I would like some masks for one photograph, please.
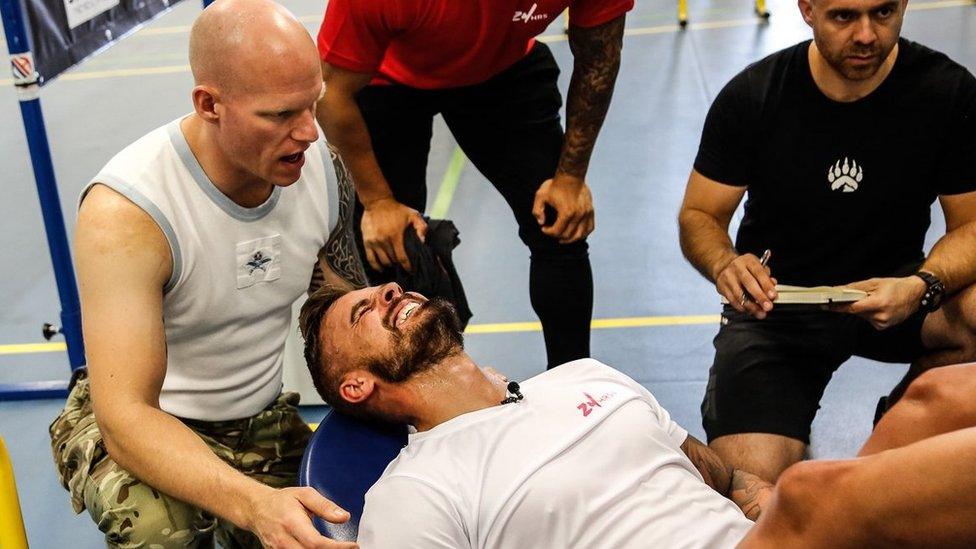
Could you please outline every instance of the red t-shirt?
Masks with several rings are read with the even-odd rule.
[[[353,72],[374,73],[388,80],[416,88],[433,89],[470,85],[484,81],[515,63],[529,51],[536,36],[542,32],[568,7],[572,25],[590,28],[613,20],[632,8],[635,0],[330,0],[318,37],[320,57],[327,63]]]

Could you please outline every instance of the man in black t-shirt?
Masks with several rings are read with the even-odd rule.
[[[776,53],[746,68],[720,92],[709,112],[679,218],[683,253],[727,301],[702,409],[704,426],[711,445],[727,462],[774,481],[784,469],[802,458],[820,398],[834,370],[853,354],[889,362],[912,362],[909,374],[888,399],[896,400],[909,380],[928,368],[976,359],[976,134],[976,77],[944,55],[899,37],[907,0],[799,0],[802,15],[814,31],[814,39]],[[825,309],[774,304],[776,283],[807,286],[846,285],[866,291],[869,296],[853,304]],[[922,249],[932,203],[938,197],[945,215],[947,231],[926,258]],[[745,214],[734,247],[727,232],[731,217],[746,192]],[[767,249],[772,253],[767,266],[758,259]]]

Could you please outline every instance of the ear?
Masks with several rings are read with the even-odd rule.
[[[209,86],[200,85],[193,88],[191,96],[195,111],[199,117],[208,122],[215,122],[219,121],[219,115],[216,109],[218,98],[216,90]]]
[[[369,398],[375,390],[375,376],[371,373],[364,370],[353,370],[344,374],[340,383],[338,392],[343,399],[352,404],[360,404]]]
[[[812,0],[798,0],[798,6],[802,17],[808,26],[813,26],[813,11]]]

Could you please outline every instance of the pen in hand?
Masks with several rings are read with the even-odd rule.
[[[766,267],[771,256],[771,249],[766,249],[763,253],[760,259],[760,264],[764,267]],[[743,292],[739,303],[740,307],[744,305],[747,299],[749,299],[747,292]]]
[[[760,259],[760,263],[763,267],[767,266],[769,260],[771,255],[771,251],[770,249],[766,249],[762,255]]]

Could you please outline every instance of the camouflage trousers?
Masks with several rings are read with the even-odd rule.
[[[72,505],[77,514],[86,509],[104,534],[108,547],[131,548],[213,547],[215,539],[225,548],[261,547],[255,535],[222,519],[158,491],[131,475],[108,456],[94,417],[87,378],[81,377],[71,391],[63,411],[50,427],[53,455],[62,485],[69,491]],[[222,460],[251,478],[276,488],[296,485],[299,462],[312,431],[297,413],[298,393],[283,393],[268,407],[253,417],[230,421],[210,422],[182,419],[184,423],[201,437]]]

